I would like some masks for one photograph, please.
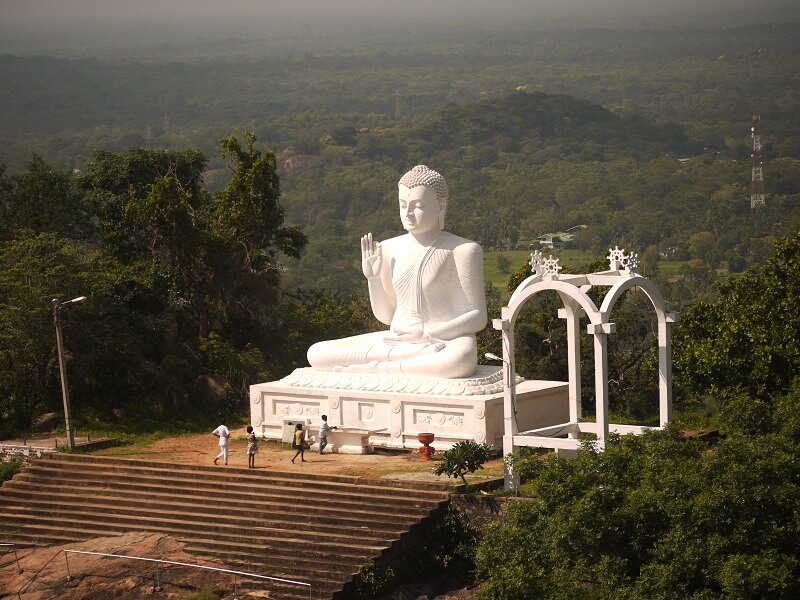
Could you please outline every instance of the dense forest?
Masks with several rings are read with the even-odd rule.
[[[298,266],[290,262],[286,277],[291,287],[315,287],[350,293],[361,285],[354,267],[356,238],[371,229],[379,237],[399,230],[392,216],[392,189],[402,171],[422,161],[446,175],[454,198],[448,221],[450,231],[481,241],[486,250],[526,246],[541,234],[587,224],[575,244],[600,255],[610,244],[701,261],[703,266],[741,271],[748,264],[762,264],[772,238],[797,226],[794,210],[800,172],[798,24],[787,23],[720,27],[531,29],[487,25],[470,32],[471,45],[462,45],[463,28],[420,25],[408,45],[378,29],[334,43],[303,30],[252,38],[224,38],[210,52],[198,42],[170,48],[152,47],[147,55],[119,56],[121,49],[107,48],[98,56],[1,56],[0,78],[9,84],[0,89],[0,154],[14,171],[24,169],[34,151],[56,167],[85,171],[95,149],[123,152],[132,147],[173,150],[198,149],[208,158],[203,184],[214,192],[225,186],[228,170],[218,151],[220,138],[250,130],[277,155],[288,219],[309,235],[308,249]],[[748,204],[751,142],[749,132],[753,113],[761,114],[768,206],[753,219]]]
[[[50,335],[32,335],[30,314],[39,314],[38,331],[47,331],[47,296],[91,295],[110,329],[90,328],[75,349],[86,372],[75,376],[76,397],[95,407],[101,420],[131,404],[152,415],[152,405],[170,411],[213,387],[234,412],[244,407],[248,383],[279,376],[304,363],[304,350],[316,340],[373,326],[363,310],[363,286],[354,250],[360,235],[369,230],[380,239],[396,234],[400,227],[392,194],[402,165],[427,160],[445,173],[454,199],[448,211],[448,228],[491,249],[532,246],[538,233],[584,223],[572,244],[600,258],[614,244],[641,251],[645,273],[658,279],[677,309],[714,296],[715,269],[737,272],[764,264],[774,238],[800,228],[798,160],[772,161],[767,185],[782,179],[785,193],[770,193],[768,205],[753,212],[749,205],[746,162],[707,153],[675,124],[658,126],[637,115],[618,115],[598,105],[563,95],[516,91],[505,97],[464,105],[450,105],[383,132],[338,126],[316,154],[298,155],[306,174],[281,178],[277,154],[258,148],[255,134],[224,138],[219,149],[231,176],[218,191],[203,185],[209,158],[199,150],[97,150],[82,171],[54,167],[36,154],[23,171],[2,170],[2,231],[7,272],[8,350],[4,355],[9,383],[4,420],[22,428],[43,406],[56,407],[58,398]],[[648,418],[646,379],[652,371],[646,360],[652,333],[640,322],[647,309],[632,298],[622,323],[630,322],[611,359],[619,367],[617,411],[633,418]],[[520,372],[528,376],[563,378],[565,348],[553,307],[542,301],[522,323]],[[679,278],[659,278],[658,261],[667,256],[685,261]],[[32,355],[23,358],[11,340],[29,336]],[[485,350],[499,350],[491,328],[480,337]],[[19,271],[42,274],[35,282],[40,292],[31,295],[31,282],[19,278]],[[78,321],[99,315],[76,308],[69,317]],[[490,306],[498,307],[498,290],[486,289]],[[117,355],[119,367],[92,358]],[[303,312],[311,310],[323,323],[309,323]],[[31,312],[19,322],[19,301]],[[699,154],[684,163],[675,158],[695,151]],[[122,337],[125,352],[111,350]]]
[[[103,423],[121,419],[146,429],[170,414],[171,426],[184,427],[195,418],[204,421],[219,413],[244,414],[248,385],[265,377],[280,377],[303,360],[305,349],[323,333],[343,335],[364,327],[357,302],[346,305],[337,295],[314,291],[283,293],[281,257],[299,257],[308,239],[298,227],[285,225],[274,153],[257,149],[254,135],[230,137],[221,142],[221,150],[230,161],[232,175],[224,189],[211,194],[200,185],[207,158],[195,150],[169,152],[134,148],[122,153],[98,151],[90,168],[81,177],[53,168],[36,156],[22,174],[0,173],[0,278],[0,318],[1,324],[0,427],[5,435],[26,431],[37,414],[58,407],[58,371],[51,334],[50,297],[66,300],[80,295],[89,296],[89,311],[78,305],[62,312],[76,409],[87,422]]]
[[[242,27],[163,39],[110,36],[91,48],[67,40],[68,27],[36,52],[0,46],[0,231],[0,438],[28,434],[40,414],[58,410],[61,400],[51,301],[89,297],[62,310],[74,413],[82,428],[127,431],[179,431],[207,427],[221,415],[246,416],[248,385],[281,377],[305,362],[311,342],[375,329],[358,263],[358,237],[369,231],[381,240],[401,232],[396,203],[397,181],[408,168],[422,162],[443,173],[450,189],[446,228],[478,242],[508,277],[507,289],[485,288],[490,317],[530,269],[512,262],[502,252],[537,249],[540,235],[576,228],[566,247],[591,258],[564,270],[602,271],[610,246],[638,252],[641,272],[655,281],[682,320],[673,332],[675,424],[637,439],[615,438],[601,454],[588,442],[574,461],[523,452],[513,458],[530,501],[515,503],[507,520],[461,556],[456,568],[474,569],[487,599],[568,598],[793,598],[798,596],[800,351],[800,22],[749,20],[733,12],[713,24],[685,18],[663,25],[646,18],[573,26],[501,22],[424,22],[407,29],[382,25],[360,30],[338,19],[336,32],[302,19],[291,28]],[[611,408],[618,422],[656,423],[654,318],[643,296],[632,290],[615,310],[617,331],[609,348]],[[566,375],[566,337],[556,295],[541,294],[520,317],[516,330],[518,370],[524,376],[562,380]],[[750,208],[752,115],[761,115],[766,206]],[[498,334],[489,326],[478,335],[480,351],[500,352]],[[713,442],[684,439],[682,428],[717,428]],[[25,34],[0,23],[4,38],[28,49]],[[591,344],[584,340],[583,380],[592,379]],[[583,407],[592,418],[592,389],[585,389]]]

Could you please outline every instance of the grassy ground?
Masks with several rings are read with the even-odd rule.
[[[484,251],[484,275],[487,283],[492,283],[501,293],[503,301],[507,300],[510,296],[507,287],[510,273],[529,261],[531,252],[524,250],[508,250],[504,251]],[[559,258],[561,265],[579,269],[601,257],[592,253],[573,249],[549,249],[541,252],[546,257]],[[670,277],[679,275],[681,266],[687,261],[667,260],[659,260],[658,265],[660,277]],[[509,272],[501,272],[497,259],[502,256],[506,257],[510,262]],[[720,278],[728,277],[728,273],[720,274]]]
[[[486,282],[492,284],[501,291],[503,301],[509,298],[510,294],[507,290],[509,274],[530,261],[531,251],[523,250],[507,250],[505,251],[485,251],[484,256],[484,274]],[[560,259],[560,264],[576,268],[594,261],[599,257],[592,253],[571,249],[548,249],[541,251],[545,258],[552,257]],[[504,256],[511,262],[508,272],[502,272],[497,264],[500,256]]]
[[[666,260],[660,260],[658,263],[659,275],[663,277],[667,277],[671,276],[678,275],[681,265],[683,265],[685,261]]]

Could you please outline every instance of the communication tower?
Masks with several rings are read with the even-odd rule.
[[[751,209],[756,207],[765,205],[765,198],[763,174],[763,158],[759,130],[760,114],[753,114],[753,125],[751,128],[751,133],[753,140],[752,167]]]

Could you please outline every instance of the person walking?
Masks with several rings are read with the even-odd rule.
[[[224,419],[223,418],[220,425],[211,433],[219,438],[220,453],[214,458],[214,464],[217,465],[219,458],[223,458],[224,464],[228,466],[228,455],[230,432]]]
[[[301,462],[308,462],[304,459],[305,439],[305,432],[301,423],[297,423],[296,428],[294,433],[294,437],[293,446],[297,449],[296,453],[290,462],[294,463],[296,458],[299,456],[301,457]]]
[[[329,431],[338,428],[335,426],[330,426],[327,421],[327,415],[321,415],[322,422],[319,431],[319,453],[322,454],[325,447],[327,446],[328,442],[327,438]]]
[[[247,450],[248,458],[248,468],[255,468],[255,455],[258,451],[257,438],[253,428],[251,425],[248,425],[247,430],[247,438],[248,446]]]

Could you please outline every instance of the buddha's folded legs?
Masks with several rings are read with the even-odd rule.
[[[444,342],[419,344],[403,343],[389,345],[383,340],[387,332],[375,332],[352,337],[320,342],[311,346],[308,352],[308,359],[311,366],[317,369],[356,372],[368,372],[452,378],[472,375],[476,366],[476,343],[473,336],[465,336]]]

